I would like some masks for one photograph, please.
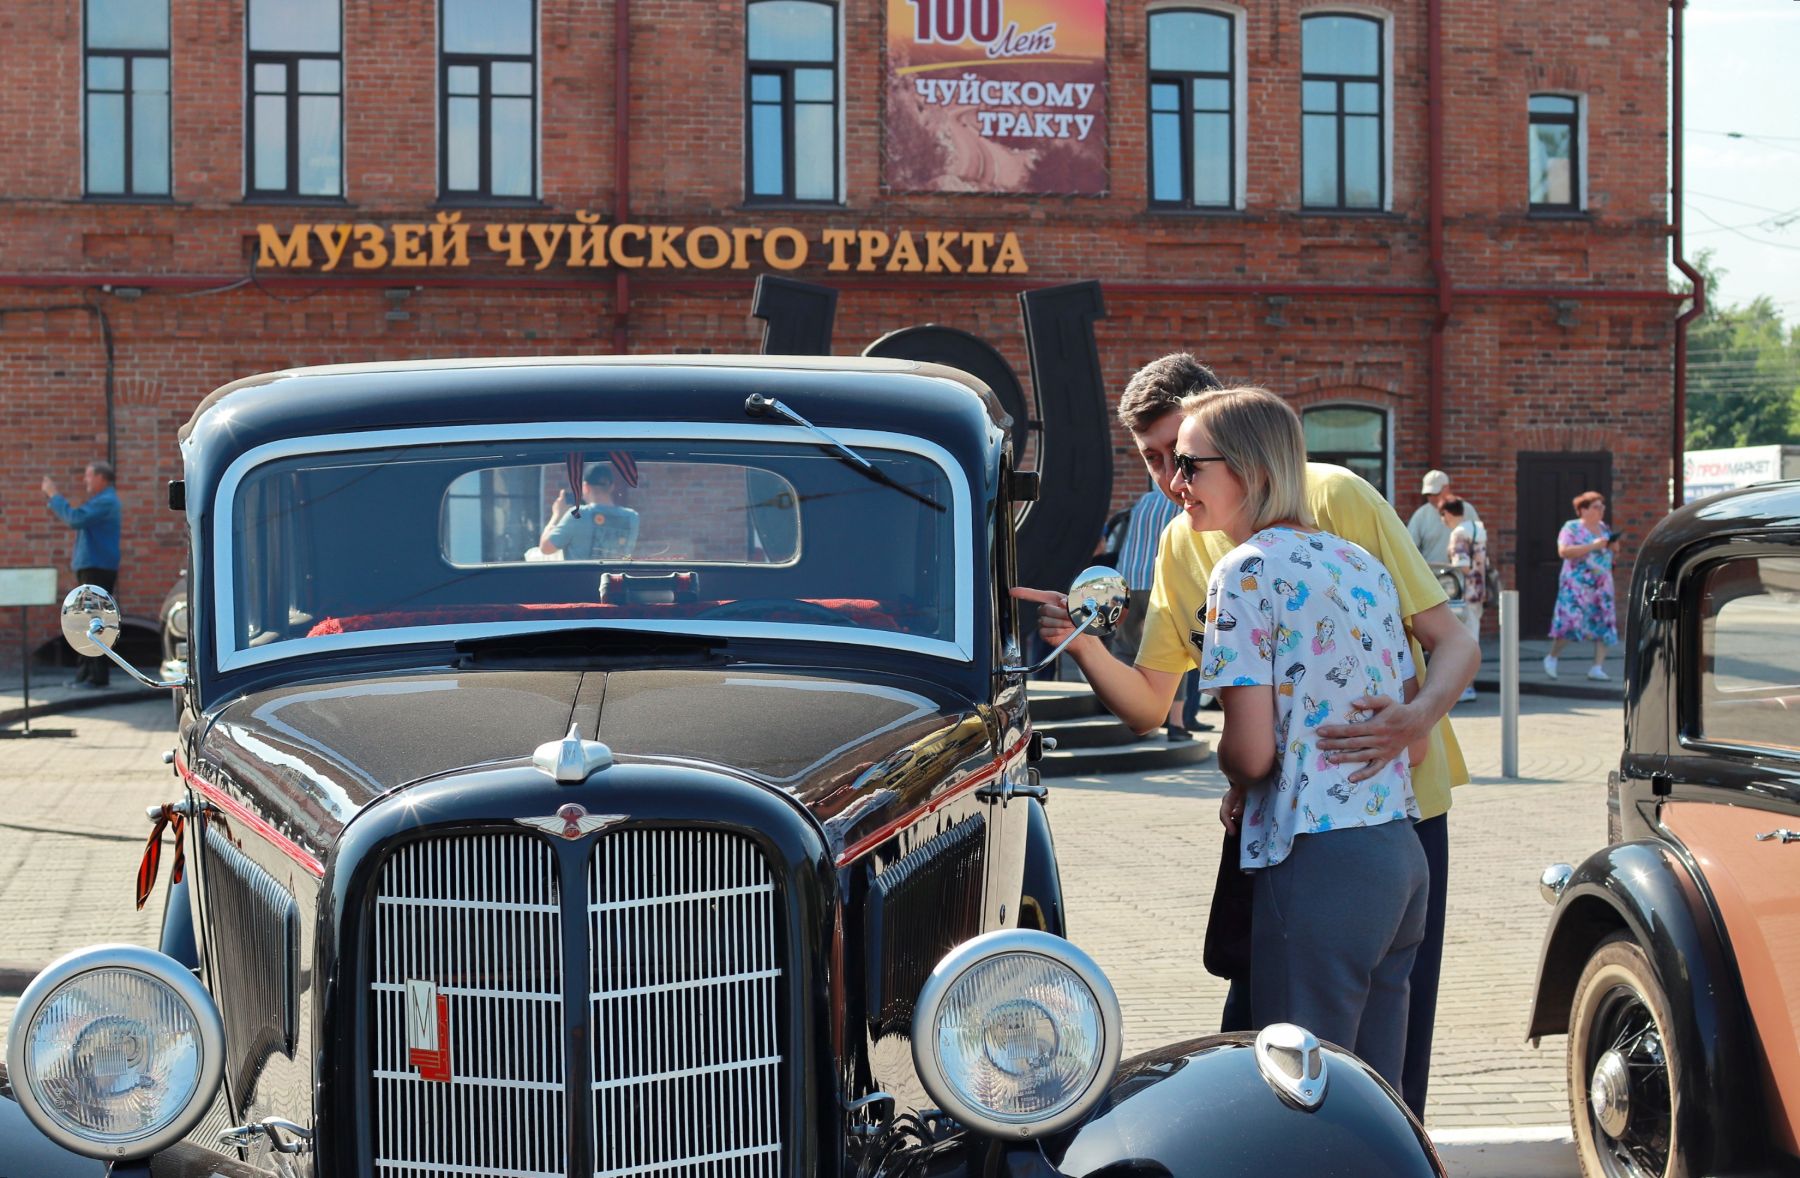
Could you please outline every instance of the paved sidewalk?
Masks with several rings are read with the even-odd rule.
[[[75,668],[32,667],[29,692],[30,723],[31,727],[68,728],[68,724],[57,717],[72,711],[82,711],[153,698],[168,699],[168,692],[139,685],[118,667],[113,668],[108,687],[91,688],[73,683]],[[25,685],[18,666],[0,668],[0,728],[22,729],[26,704]]]
[[[1550,652],[1551,642],[1547,637],[1520,641],[1520,689],[1522,694],[1538,694],[1618,702],[1623,696],[1624,642],[1607,649],[1603,665],[1609,676],[1609,681],[1594,681],[1586,677],[1593,662],[1593,644],[1566,644],[1559,661],[1559,676],[1553,680],[1544,672],[1543,659]],[[1497,635],[1482,639],[1482,662],[1476,681],[1478,690],[1493,692],[1499,691],[1500,645]]]
[[[175,743],[170,706],[161,694],[140,701],[54,717],[44,725],[75,729],[75,737],[5,741],[0,762],[0,963],[38,966],[74,948],[106,940],[155,945],[163,912],[160,895],[137,912],[133,898],[135,874],[149,828],[144,807],[177,798],[180,786],[159,756]],[[0,994],[0,1041],[4,1038],[17,1000]],[[165,874],[173,859],[164,854]]]
[[[1534,1051],[1522,1037],[1547,912],[1535,885],[1542,866],[1557,859],[1577,861],[1604,842],[1603,794],[1606,772],[1617,762],[1621,739],[1618,705],[1526,697],[1520,781],[1500,779],[1497,704],[1491,696],[1458,709],[1454,720],[1477,780],[1458,791],[1451,817],[1452,866],[1447,947],[1428,1122],[1433,1129],[1566,1125],[1561,1037]],[[1225,986],[1200,970],[1202,936],[1220,844],[1216,810],[1224,780],[1210,763],[1186,771],[1052,781],[1050,809],[1062,861],[1073,937],[1092,952],[1116,983],[1126,1014],[1128,1052],[1215,1030]],[[138,913],[131,904],[132,883],[145,835],[144,807],[176,796],[177,784],[158,756],[174,742],[166,698],[152,698],[56,718],[78,737],[7,742],[0,764],[0,962],[40,964],[76,946],[107,940],[154,944],[160,924],[160,896]],[[0,1039],[16,1002],[0,996]]]

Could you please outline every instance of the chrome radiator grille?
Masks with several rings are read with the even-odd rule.
[[[427,1174],[563,1178],[567,1170],[561,906],[554,853],[540,838],[521,834],[441,838],[405,845],[385,861],[377,887],[372,978],[375,1174],[396,1178]],[[408,1057],[407,981],[433,982],[447,1002],[450,1080],[425,1080]]]
[[[594,1178],[677,1173],[689,1178],[775,1178],[782,1165],[780,978],[774,874],[755,844],[736,834],[698,830],[623,830],[596,839],[587,863],[586,902],[559,893],[556,854],[538,835],[487,834],[438,838],[403,846],[384,862],[377,883],[372,970],[374,1173],[382,1178],[412,1178],[424,1174],[547,1178],[568,1174],[569,1083],[591,1069]],[[434,983],[447,1001],[449,1082],[425,1079],[408,1052],[407,981]],[[566,988],[588,996],[593,1054],[578,1070],[564,1060]],[[586,920],[591,956],[585,970],[566,976],[561,947],[563,921]]]
[[[596,846],[589,879],[589,916],[593,956],[589,976],[594,1024],[595,1178],[677,1173],[694,1178],[777,1175],[780,1159],[778,980],[774,883],[768,865],[756,848],[742,837],[712,831],[633,830],[603,838]]]

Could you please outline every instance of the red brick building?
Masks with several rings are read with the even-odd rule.
[[[0,384],[8,453],[0,566],[66,563],[70,540],[36,490],[45,471],[72,487],[84,461],[115,446],[127,516],[121,598],[127,614],[150,615],[182,563],[183,537],[161,487],[178,469],[174,434],[201,395],[237,375],[291,365],[423,356],[755,350],[762,326],[748,314],[754,276],[770,270],[838,288],[835,351],[853,353],[893,329],[931,320],[982,335],[1027,373],[1016,295],[1025,288],[1098,278],[1109,314],[1096,328],[1109,389],[1163,351],[1190,348],[1227,378],[1264,384],[1294,399],[1318,452],[1361,468],[1410,515],[1423,471],[1440,465],[1483,514],[1499,561],[1512,567],[1523,533],[1542,555],[1580,482],[1609,492],[1614,523],[1640,538],[1668,503],[1675,303],[1666,293],[1668,14],[1661,0],[1595,6],[1546,0],[1444,4],[1274,0],[1258,4],[1069,0],[1104,12],[1103,86],[1081,108],[1103,114],[1102,196],[897,191],[885,186],[884,152],[901,152],[889,25],[920,7],[1018,22],[988,0],[814,0],[54,0],[0,10],[10,61],[0,100]],[[1117,436],[1113,500],[1125,505],[1144,487],[1126,436]],[[1041,18],[1061,0],[1003,0]]]

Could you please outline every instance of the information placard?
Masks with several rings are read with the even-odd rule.
[[[0,606],[21,606],[54,605],[60,601],[57,589],[57,570],[53,568],[0,568]]]

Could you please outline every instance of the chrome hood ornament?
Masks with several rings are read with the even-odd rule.
[[[520,824],[554,836],[573,841],[608,828],[626,820],[626,815],[620,814],[589,815],[583,806],[575,803],[567,803],[560,807],[555,815],[542,817],[520,817],[513,820]]]
[[[1301,1109],[1317,1109],[1325,1097],[1329,1078],[1319,1040],[1305,1028],[1289,1023],[1274,1023],[1264,1028],[1256,1037],[1253,1050],[1258,1068],[1266,1082],[1285,1100]]]
[[[569,732],[562,740],[548,742],[537,747],[532,756],[532,764],[561,784],[580,784],[594,773],[613,764],[612,751],[603,743],[581,739],[578,723],[572,723]]]

